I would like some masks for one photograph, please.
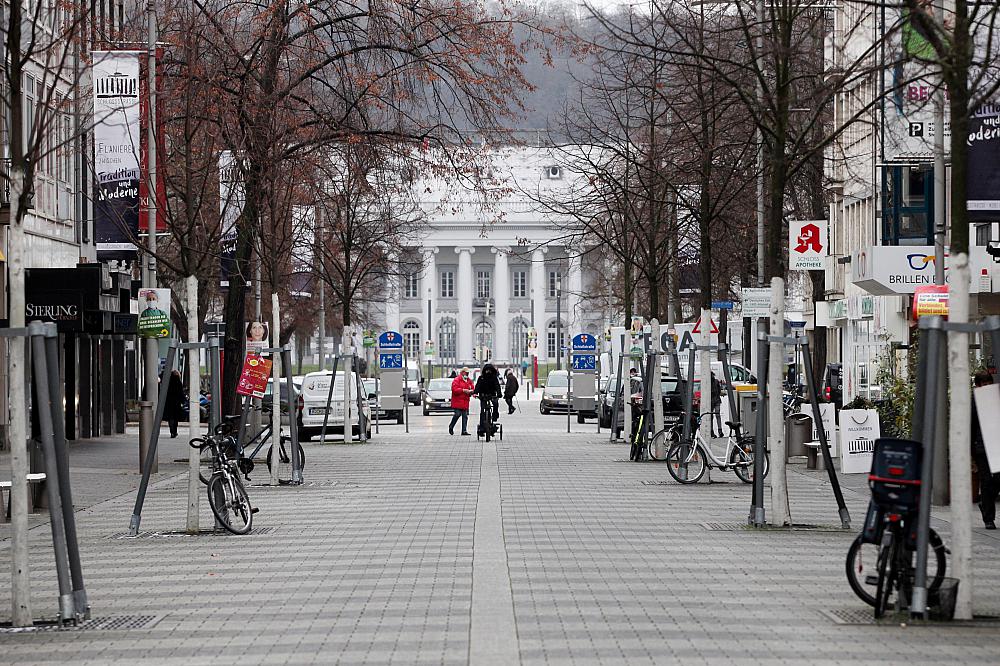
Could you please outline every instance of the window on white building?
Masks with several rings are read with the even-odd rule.
[[[562,348],[566,343],[566,332],[564,326],[560,328],[558,320],[554,320],[548,325],[547,332],[547,355],[551,360],[562,354]]]
[[[476,281],[476,298],[487,299],[491,297],[491,275],[489,271],[478,271]]]
[[[451,271],[443,271],[440,276],[440,298],[454,298],[454,273]]]
[[[548,280],[548,298],[557,298],[560,294],[562,287],[562,277],[560,271],[549,271]]]
[[[525,298],[527,295],[527,275],[526,271],[520,270],[515,270],[513,273],[512,288],[512,298]]]
[[[406,322],[403,326],[403,339],[406,356],[410,359],[421,359],[421,337],[420,324],[412,320]]]
[[[418,289],[419,285],[418,275],[414,272],[405,274],[404,279],[404,298],[409,299],[415,299],[419,297]]]
[[[525,318],[518,317],[511,322],[510,329],[511,359],[515,361],[519,362],[528,356],[528,333],[530,326],[529,322]]]
[[[440,359],[449,359],[454,360],[457,356],[457,325],[456,320],[450,317],[446,317],[439,322],[438,333],[438,354]]]

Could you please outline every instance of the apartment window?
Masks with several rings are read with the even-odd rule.
[[[560,271],[550,271],[548,278],[548,294],[549,298],[557,298],[560,294],[562,286],[562,277]]]
[[[415,299],[419,296],[418,291],[419,281],[416,273],[411,272],[406,274],[404,277],[404,298],[409,299]]]
[[[476,292],[477,298],[483,299],[487,299],[491,297],[491,275],[489,271],[478,271],[476,281]]]
[[[454,275],[453,271],[442,271],[440,278],[440,298],[454,298]]]
[[[512,290],[512,298],[525,298],[527,294],[527,275],[526,271],[520,270],[513,271]]]
[[[566,342],[566,337],[565,326],[561,327],[558,320],[554,320],[548,325],[547,332],[547,354],[548,358],[553,359],[561,355],[561,351]]]

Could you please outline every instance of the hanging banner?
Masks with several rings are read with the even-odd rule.
[[[875,440],[880,437],[880,424],[877,410],[844,410],[840,411],[841,472],[845,474],[858,473],[866,474],[870,472]]]
[[[165,338],[170,336],[171,324],[169,315],[171,299],[171,289],[160,289],[144,288],[139,290],[138,297],[140,311],[138,317],[138,329],[140,337],[155,338]]]
[[[995,102],[982,105],[969,118],[967,183],[967,203],[968,217],[970,221],[982,220],[995,221],[1000,213],[1000,162],[997,158],[1000,153],[1000,103]]]
[[[826,220],[801,221],[789,220],[789,270],[824,270],[825,259],[829,253],[828,235],[827,231],[828,225]]]
[[[272,370],[272,360],[263,358],[255,353],[248,353],[245,358],[241,374],[236,391],[240,395],[260,398],[264,397]]]
[[[311,283],[315,257],[316,231],[316,209],[312,206],[293,206],[291,211],[292,233],[292,274],[290,290],[290,296],[307,298],[311,296]]]
[[[139,183],[139,231],[144,234],[148,233],[149,191],[149,164],[147,148],[149,119],[148,70],[148,55],[143,51],[139,57],[140,69],[140,136],[139,134],[142,178]],[[165,132],[161,131],[163,123],[165,95],[161,94],[157,96],[156,113],[157,125],[155,134],[157,151],[156,158],[156,205],[157,211],[156,228],[158,233],[165,233],[167,229],[166,218],[166,195],[164,162],[166,151]],[[163,48],[156,48],[156,71],[157,81],[162,80],[162,64]]]
[[[242,166],[231,151],[221,151],[219,157],[220,219],[221,226],[220,245],[220,286],[225,288],[229,286],[230,275],[235,272],[236,260],[237,231],[236,224],[242,213],[245,203]]]
[[[139,229],[139,185],[141,177],[139,165],[139,142],[141,134],[139,84],[140,72],[138,52],[94,51],[92,69],[93,91],[93,162],[94,176],[93,209],[95,237],[98,259],[133,259],[137,250],[135,243]]]

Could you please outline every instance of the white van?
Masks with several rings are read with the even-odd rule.
[[[423,379],[420,365],[413,362],[408,362],[406,369],[406,374],[404,382],[404,386],[407,393],[407,397],[410,404],[419,406],[421,402]]]
[[[308,373],[303,379],[301,388],[302,404],[301,426],[299,430],[299,437],[303,440],[320,435],[327,410],[327,401],[330,389],[331,371]],[[344,372],[338,372],[333,387],[333,394],[327,426],[329,432],[344,432]],[[368,437],[371,437],[371,408],[367,396],[363,395],[361,403],[363,424]],[[358,391],[365,391],[355,372],[350,374],[352,390],[352,400],[356,406]],[[352,434],[360,434],[356,423],[352,428]]]

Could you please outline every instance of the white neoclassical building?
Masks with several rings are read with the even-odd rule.
[[[433,341],[435,359],[447,363],[472,363],[486,360],[519,363],[535,351],[540,362],[552,361],[566,341],[579,332],[599,333],[603,329],[604,313],[586,311],[586,292],[597,276],[588,274],[579,248],[557,239],[566,238],[566,221],[555,219],[538,198],[568,189],[575,176],[559,164],[557,149],[521,147],[493,149],[490,162],[495,190],[485,198],[478,192],[437,181],[423,182],[417,190],[419,203],[427,218],[419,237],[411,241],[409,262],[398,282],[390,285],[383,314],[385,327],[402,331],[409,358],[424,358],[425,341]],[[529,333],[532,328],[537,332],[532,346]]]

